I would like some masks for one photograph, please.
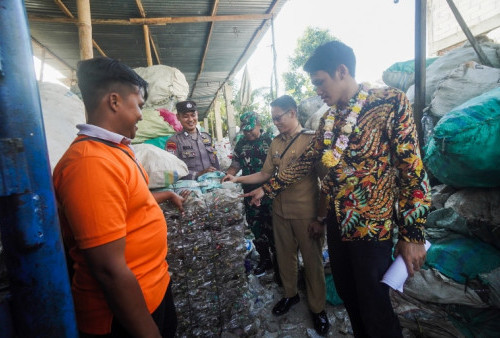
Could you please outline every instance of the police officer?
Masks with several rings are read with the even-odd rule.
[[[322,256],[322,248],[324,240],[324,229],[319,235],[311,236],[310,224],[317,218],[317,201],[319,194],[316,170],[311,170],[304,178],[282,191],[273,201],[273,229],[280,273],[284,290],[284,297],[274,306],[272,313],[277,316],[287,313],[291,307],[300,300],[297,288],[297,248],[301,253],[304,264],[307,296],[309,308],[312,314],[315,330],[322,335],[326,334],[329,328],[328,318],[324,310],[326,301],[326,289]],[[297,105],[292,97],[285,95],[278,98],[271,103],[272,119],[280,134],[273,139],[264,164],[260,172],[245,176],[235,177],[229,174],[223,179],[237,183],[252,184],[260,184],[268,180],[275,174],[284,170],[304,152],[314,136],[314,132],[303,129],[297,118]]]
[[[166,150],[184,161],[188,167],[190,173],[183,179],[189,179],[193,180],[206,173],[220,170],[220,168],[215,149],[212,142],[212,139],[209,134],[205,132],[201,132],[197,129],[198,117],[197,105],[194,101],[189,100],[176,103],[177,117],[184,129],[172,136],[166,143]]]

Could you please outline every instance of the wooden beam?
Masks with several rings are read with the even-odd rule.
[[[144,34],[145,50],[147,61],[147,63],[148,67],[153,65],[152,60],[151,49],[151,45],[152,45],[157,59],[159,64],[160,64],[160,62],[157,50],[151,35],[150,30],[148,25],[143,25]],[[141,0],[135,0],[139,11],[142,18],[146,18],[146,13],[145,11]]]
[[[66,15],[67,16],[71,18],[74,18],[74,16],[71,12],[64,4],[61,0],[54,0],[54,1],[57,5]]]
[[[228,133],[228,137],[231,144],[234,148],[234,146],[236,142],[235,138],[236,134],[236,127],[234,113],[234,108],[231,102],[232,102],[233,97],[232,90],[231,86],[227,83],[225,83],[224,88],[224,94],[226,109],[227,117]]]
[[[217,92],[214,107],[215,125],[215,129],[216,137],[217,141],[221,141],[223,137],[222,124],[221,108],[219,99],[218,101],[217,98],[218,94]]]
[[[139,10],[141,17],[144,18],[146,17],[146,14],[142,4],[142,1],[140,0],[136,0],[136,4]]]
[[[91,17],[90,6],[90,0],[77,0],[78,22],[79,39],[80,47],[80,56],[81,60],[93,58],[92,31]]]
[[[263,20],[260,26],[255,32],[252,38],[247,45],[244,50],[237,62],[231,71],[226,78],[222,85],[218,88],[217,94],[221,90],[225,83],[233,76],[234,72],[238,69],[241,62],[243,61],[244,57],[251,47],[258,42],[265,32],[264,29],[267,20]],[[269,8],[266,15],[272,18],[277,7],[279,0],[274,0],[274,1]],[[216,98],[214,98],[209,106],[209,108],[212,106]]]
[[[147,65],[148,67],[153,65],[152,60],[151,50],[150,41],[150,37],[149,26],[145,25],[143,27],[144,35],[145,49],[146,53]]]
[[[171,17],[149,18],[110,19],[92,19],[92,25],[159,25],[185,23],[209,22],[228,21],[234,21],[267,20],[271,18],[273,14],[248,14],[246,15],[237,15],[211,16]],[[67,23],[78,24],[76,19],[60,17],[49,17],[33,15],[28,15],[29,22],[54,23]]]
[[[39,82],[43,82],[43,76],[44,72],[45,64],[46,51],[44,47],[42,50],[42,54],[40,62],[41,62],[40,71]]]
[[[192,87],[192,88],[191,92],[189,96],[190,98],[193,94],[200,76],[203,71],[207,54],[207,53],[210,43],[213,31],[214,26],[214,22],[211,22],[209,31],[205,45],[204,51],[199,71],[198,72]],[[211,17],[214,17],[217,11],[217,9],[219,4],[219,0],[215,0],[214,4],[212,8]]]
[[[161,62],[160,57],[153,38],[152,34],[150,32],[149,36],[151,41],[151,45],[153,48],[154,53],[157,61],[157,64],[161,64]]]
[[[64,4],[61,0],[54,0],[55,2],[61,10],[62,11],[66,14],[66,16],[73,19],[75,18],[73,14],[71,12]],[[105,57],[107,56],[103,50],[101,48],[96,42],[93,38],[92,40],[92,44],[94,48],[96,48],[101,55]]]
[[[42,44],[37,40],[35,38],[31,37],[32,42],[37,45],[44,50],[53,58],[69,69],[72,70],[74,70],[75,69],[71,66],[64,60],[59,57],[54,53]]]
[[[106,54],[101,48],[95,41],[96,40],[92,39],[92,43],[94,48],[96,48],[96,49],[101,55],[102,56],[106,57],[107,56]]]

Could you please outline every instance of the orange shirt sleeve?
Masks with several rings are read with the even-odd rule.
[[[86,157],[78,161],[78,165],[71,165],[64,170],[65,180],[65,186],[59,190],[59,200],[64,209],[64,213],[79,248],[84,249],[95,247],[126,236],[126,217],[127,213],[126,202],[129,193],[128,186],[124,180],[127,176],[122,173],[123,168],[108,159],[99,157]]]

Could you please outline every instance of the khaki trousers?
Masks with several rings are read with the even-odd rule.
[[[284,297],[294,297],[297,293],[297,277],[298,273],[297,268],[297,250],[300,250],[303,260],[305,272],[306,289],[309,307],[312,312],[318,313],[325,309],[326,295],[326,291],[324,271],[322,259],[322,249],[325,238],[314,240],[310,238],[308,232],[308,225],[313,219],[285,219],[273,213],[273,227],[277,256],[280,274],[285,292]]]

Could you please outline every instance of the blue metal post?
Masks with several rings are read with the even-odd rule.
[[[76,323],[65,259],[58,221],[39,97],[33,63],[29,31],[23,0],[0,0],[0,229],[10,284],[10,313],[13,322],[14,334],[19,337],[78,337]],[[7,323],[0,323],[1,328]]]

